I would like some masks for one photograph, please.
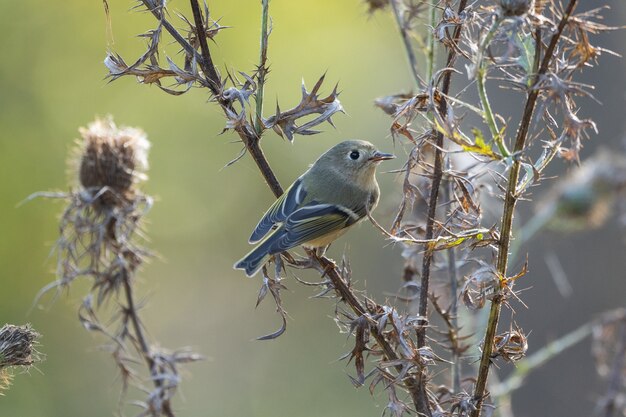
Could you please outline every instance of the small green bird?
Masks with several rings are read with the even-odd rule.
[[[396,158],[393,154],[379,152],[372,143],[359,140],[350,140],[339,143],[318,158],[313,165],[286,190],[266,212],[255,228],[248,243],[261,242],[257,247],[234,265],[234,269],[243,269],[249,277],[255,275],[269,256],[302,245],[309,248],[325,247],[344,233],[351,226],[364,219],[368,211],[372,211],[378,203],[380,191],[375,176],[376,167],[381,161]]]

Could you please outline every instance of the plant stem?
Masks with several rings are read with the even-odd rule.
[[[202,69],[206,76],[212,91],[214,95],[218,95],[220,86],[221,84],[220,79],[212,60],[206,37],[206,33],[203,21],[202,13],[197,0],[190,0],[190,2],[194,18],[194,23],[196,27],[196,34],[199,42],[202,55],[202,58],[199,62]]]
[[[431,191],[428,204],[428,214],[426,223],[425,240],[432,240],[434,233],[434,225],[439,194],[439,190],[443,174],[443,143],[444,137],[442,133],[438,132],[436,136],[434,163],[431,186]],[[426,318],[428,313],[428,300],[431,266],[433,255],[433,251],[426,249],[423,256],[422,271],[418,315],[423,318]],[[426,393],[426,379],[425,370],[421,370],[420,377],[421,402],[418,406],[417,410],[418,414],[422,414],[430,417],[431,413],[429,404]],[[424,323],[417,331],[417,345],[418,349],[424,347],[426,343],[426,323]],[[450,88],[452,71],[448,71],[443,75],[442,92],[444,96],[448,95]],[[451,48],[448,53],[446,67],[451,68],[454,64],[457,54],[455,49]],[[452,40],[455,44],[459,40],[462,26],[458,25],[455,29]],[[442,100],[438,110],[444,116],[447,112],[447,104],[446,100]],[[465,9],[468,0],[460,0],[458,8],[459,13]]]
[[[202,59],[202,57],[193,47],[178,31],[178,30],[165,19],[163,14],[161,11],[161,7],[157,7],[151,0],[140,0],[149,12],[150,11],[153,15],[163,26],[179,45],[184,49],[187,54],[194,56],[199,63]]]
[[[269,35],[268,30],[268,18],[269,0],[262,0],[262,6],[261,28],[260,47],[260,53],[257,77],[256,106],[256,116],[254,122],[255,130],[258,137],[260,137],[264,128],[262,123],[263,111],[263,99],[265,80],[268,70],[266,65],[267,59],[268,39]]]
[[[414,79],[416,85],[419,90],[420,85],[422,82],[418,72],[416,56],[411,44],[408,31],[403,18],[400,11],[398,3],[401,0],[390,0],[393,11],[403,42],[404,46],[408,59],[412,75]]]
[[[128,271],[124,268],[123,275],[123,283],[125,296],[127,305],[125,311],[132,323],[139,350],[150,371],[151,378],[155,386],[158,390],[162,390],[163,382],[160,376],[160,372],[152,356],[141,325],[136,308],[133,295],[132,287],[130,283],[130,276]],[[162,399],[162,413],[168,417],[174,417],[169,399]]]
[[[501,132],[498,128],[496,120],[489,101],[485,85],[487,72],[487,66],[485,65],[484,52],[493,38],[503,19],[501,16],[497,16],[485,37],[481,43],[477,57],[477,68],[476,77],[479,96],[483,110],[483,115],[489,127],[493,141],[495,141],[503,157],[507,158],[510,154],[503,140]]]
[[[518,198],[517,185],[521,164],[518,157],[513,162],[509,175],[503,210],[498,255],[496,266],[497,271],[501,278],[506,278],[513,219],[516,203]],[[470,417],[479,417],[483,403],[490,366],[493,347],[493,342],[497,329],[502,303],[504,299],[502,295],[498,294],[492,299],[487,327],[483,343],[483,349],[474,394],[474,399],[477,407],[471,412]],[[519,155],[525,148],[528,132],[539,91],[532,87],[527,99],[515,142],[514,154]],[[551,39],[538,72],[534,77],[533,86],[537,83],[541,75],[545,74],[552,59],[554,51],[566,24],[576,5],[578,0],[570,0],[559,23],[557,30]]]
[[[245,126],[238,126],[236,130],[245,146],[248,151],[257,165],[265,180],[276,197],[282,196],[283,190],[277,178],[271,169],[269,164],[259,144],[259,138],[256,131],[250,129]],[[191,6],[193,10],[195,24],[198,35],[202,39],[201,44],[202,58],[199,62],[203,65],[203,72],[210,77],[215,77],[209,84],[213,93],[217,98],[224,111],[227,109],[232,109],[231,105],[223,100],[219,93],[220,80],[211,58],[209,49],[206,40],[206,36],[200,36],[201,33],[204,34],[202,27],[202,14],[197,0],[190,0]]]
[[[434,72],[435,63],[436,57],[434,29],[435,25],[436,17],[436,12],[437,8],[434,2],[429,3],[429,18],[428,45],[427,55],[426,80],[427,83],[431,83]]]
[[[449,276],[450,288],[450,295],[451,303],[449,310],[450,323],[454,336],[454,340],[450,340],[452,351],[451,369],[454,393],[459,393],[461,388],[460,367],[460,355],[458,343],[458,322],[457,318],[458,312],[458,277],[456,253],[456,249],[452,247],[446,250],[447,260],[447,267]],[[445,202],[450,202],[453,194],[453,183],[449,178],[443,190]],[[446,161],[446,166],[449,171],[450,168],[450,161],[448,157]]]

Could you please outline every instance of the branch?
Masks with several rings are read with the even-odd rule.
[[[412,75],[418,88],[423,82],[420,77],[418,72],[417,65],[417,61],[410,41],[408,32],[405,23],[398,5],[399,0],[392,0],[390,1],[393,11],[403,42],[404,47],[406,51],[410,66]]]
[[[263,100],[265,80],[268,70],[266,65],[267,59],[268,39],[269,35],[268,28],[268,18],[269,0],[262,0],[261,36],[260,41],[260,53],[257,78],[256,107],[256,116],[254,122],[255,130],[258,137],[261,136],[263,129],[262,118],[263,114]]]
[[[497,262],[496,266],[498,274],[502,277],[506,277],[513,218],[516,204],[518,198],[517,187],[521,165],[519,159],[515,159],[509,175],[501,223],[501,230]],[[475,408],[469,417],[479,417],[485,394],[485,390],[490,368],[493,345],[493,340],[496,334],[503,297],[497,296],[492,299],[488,322],[483,344],[483,349],[474,394]],[[513,153],[517,156],[525,148],[527,136],[539,92],[539,89],[531,88],[526,103],[517,136]],[[546,73],[549,65],[553,57],[553,53],[570,16],[577,4],[577,0],[570,0],[568,5],[560,21],[556,32],[552,37],[547,48],[538,73],[535,75],[533,85],[537,83],[541,76]]]
[[[162,394],[163,381],[161,377],[161,373],[158,368],[151,353],[138,316],[134,300],[130,278],[128,272],[125,268],[123,271],[123,284],[125,296],[127,304],[125,311],[132,323],[139,349],[150,371],[151,378],[155,387]],[[170,402],[168,398],[162,398],[162,412],[167,417],[174,417]]]
[[[271,169],[269,164],[259,144],[259,137],[256,132],[244,126],[238,126],[236,130],[245,146],[248,151],[257,165],[268,185],[276,197],[282,195],[283,190],[277,178]],[[206,34],[203,28],[203,17],[197,0],[190,0],[194,15],[194,19],[196,26],[196,31],[200,40],[201,48],[203,55],[199,61],[203,67],[203,71],[214,82],[218,82],[212,87],[221,86],[217,72],[211,58],[210,53],[206,39]],[[218,100],[224,111],[231,108],[229,104],[219,95],[219,90],[211,91],[217,96]]]
[[[210,88],[214,95],[219,96],[219,91],[221,84],[221,80],[213,63],[208,46],[205,27],[203,17],[197,0],[190,0],[191,7],[193,12],[195,27],[196,25],[196,34],[201,47],[202,58],[199,63],[209,82]],[[207,11],[207,19],[208,17],[208,8],[205,3],[205,7]]]

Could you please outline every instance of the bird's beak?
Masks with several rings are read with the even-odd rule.
[[[392,159],[396,158],[396,156],[392,154],[379,152],[380,151],[376,151],[369,159],[369,161],[377,162],[380,161]]]

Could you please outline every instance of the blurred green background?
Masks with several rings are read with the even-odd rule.
[[[57,221],[63,203],[38,199],[16,209],[16,205],[35,190],[68,190],[67,158],[79,128],[97,116],[112,114],[118,124],[143,127],[152,143],[150,179],[144,190],[157,198],[147,226],[152,248],[162,256],[143,268],[138,291],[150,301],[142,313],[151,337],[167,348],[191,346],[209,359],[186,367],[179,397],[174,402],[180,416],[321,416],[377,416],[387,402],[381,393],[372,398],[367,389],[354,389],[346,375],[352,368],[335,360],[352,347],[332,322],[333,301],[308,299],[315,292],[289,279],[283,298],[289,315],[288,332],[276,341],[258,342],[253,339],[276,329],[280,322],[269,302],[254,310],[259,282],[231,269],[232,263],[248,250],[247,236],[272,197],[253,163],[247,157],[232,167],[223,168],[241,149],[232,133],[221,135],[223,116],[204,91],[195,90],[180,97],[168,96],[155,87],[141,86],[129,77],[107,84],[103,62],[108,46],[131,62],[143,49],[143,40],[133,37],[155,25],[150,15],[129,12],[133,2],[110,0],[112,35],[108,32],[102,2],[79,0],[1,2],[0,127],[0,323],[30,323],[43,334],[41,350],[48,358],[26,375],[17,375],[11,389],[0,400],[1,417],[101,417],[113,415],[119,394],[116,371],[109,356],[97,348],[104,340],[81,329],[76,310],[88,285],[80,284],[54,302],[47,298],[29,314],[37,290],[53,280],[54,258],[49,256],[57,235]],[[270,113],[278,97],[282,110],[298,103],[302,78],[310,88],[321,74],[328,70],[325,93],[338,81],[347,115],[335,115],[336,130],[324,125],[324,133],[287,143],[270,132],[263,146],[284,186],[293,180],[324,150],[343,138],[369,139],[385,151],[395,151],[388,135],[389,119],[372,105],[375,97],[411,89],[412,84],[397,31],[388,11],[369,16],[364,2],[323,0],[302,2],[272,0],[271,7],[274,29],[270,41],[271,72],[265,95]],[[624,305],[626,291],[623,231],[611,222],[602,229],[565,238],[542,234],[529,249],[531,268],[524,299],[531,309],[517,308],[517,320],[530,335],[530,352],[606,309]],[[582,343],[532,375],[513,400],[517,415],[587,415],[599,394],[588,343]],[[379,298],[397,289],[402,265],[399,248],[390,248],[369,224],[364,224],[330,249],[336,258],[346,249],[350,254],[357,285]],[[251,72],[257,62],[260,1],[211,1],[212,16],[231,28],[222,32],[211,47],[219,66]],[[624,61],[606,55],[584,78],[597,86],[595,94],[604,106],[587,102],[581,113],[596,120],[601,134],[586,144],[585,155],[599,142],[618,149],[624,127],[625,90]],[[558,254],[575,289],[573,297],[560,298],[541,258],[548,246]],[[387,225],[399,198],[400,186],[392,174],[380,174],[384,197],[376,216]],[[623,54],[626,37],[622,31],[603,37],[602,45]],[[617,0],[608,16],[608,24],[624,24],[626,7]],[[187,2],[170,1],[171,10],[187,11]],[[520,217],[531,215],[525,203]],[[387,168],[400,168],[402,157]],[[556,162],[559,172],[568,168],[561,162]]]

